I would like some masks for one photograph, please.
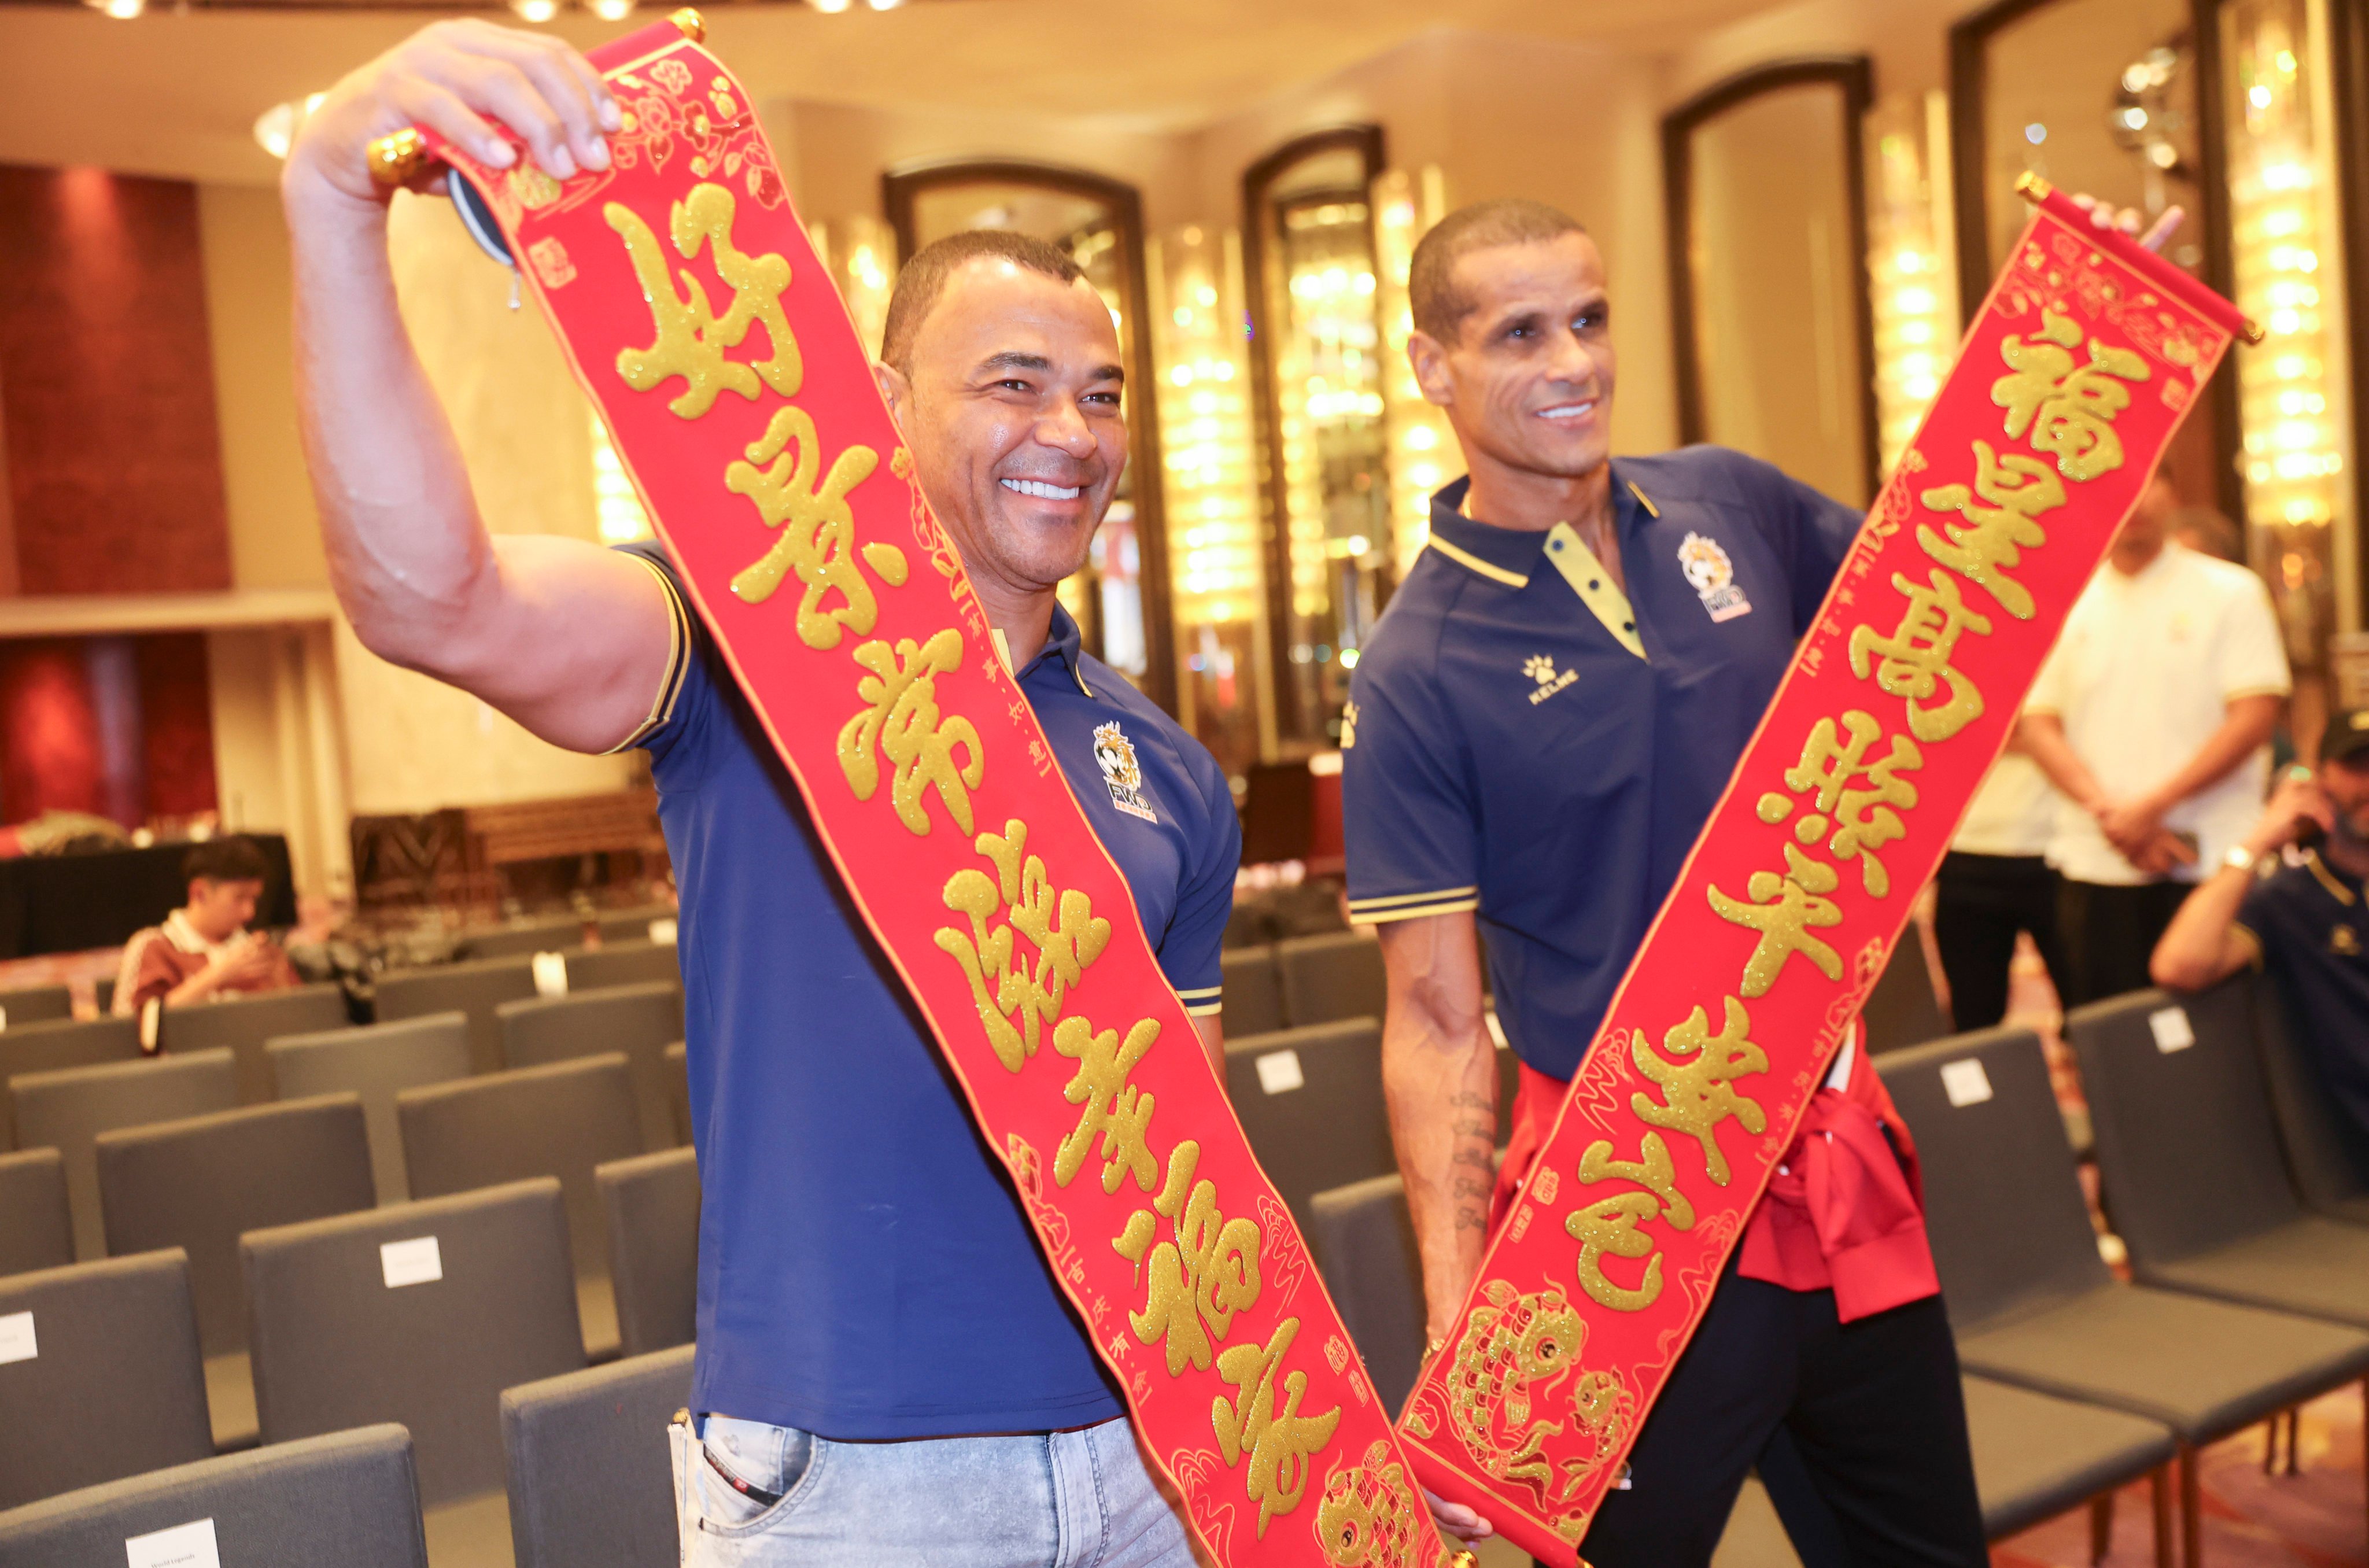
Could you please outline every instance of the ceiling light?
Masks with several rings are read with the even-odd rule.
[[[86,0],[93,7],[116,19],[132,19],[140,17],[144,9],[144,0]]]
[[[635,7],[635,0],[590,0],[590,8],[600,19],[612,22],[622,21],[631,14]]]
[[[872,10],[878,11],[887,11],[895,8],[901,4],[903,0],[866,0]]]
[[[510,7],[519,17],[531,24],[549,23],[555,16],[558,8],[557,0],[510,0]]]
[[[824,14],[838,14],[849,9],[850,0],[808,0],[815,9]]]
[[[283,102],[273,106],[263,112],[254,123],[253,133],[258,143],[275,159],[286,159],[299,116],[295,104]]]

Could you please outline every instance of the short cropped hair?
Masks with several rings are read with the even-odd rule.
[[[190,850],[183,861],[183,882],[204,878],[218,882],[263,881],[269,877],[270,865],[261,850],[251,840],[235,834],[201,842]]]
[[[1411,313],[1414,329],[1443,344],[1454,343],[1476,303],[1457,287],[1454,275],[1458,261],[1473,252],[1500,246],[1550,241],[1569,234],[1585,234],[1584,226],[1560,210],[1536,200],[1510,198],[1475,203],[1450,213],[1422,236],[1412,257],[1409,278]]]
[[[1013,231],[986,229],[959,232],[928,244],[904,263],[898,276],[886,315],[881,355],[883,361],[909,376],[914,342],[921,326],[941,297],[947,279],[967,263],[978,258],[1003,259],[1067,285],[1085,276],[1070,255],[1049,242]]]

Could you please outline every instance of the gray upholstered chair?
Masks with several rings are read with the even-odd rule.
[[[485,959],[524,956],[543,952],[562,952],[580,946],[584,940],[584,921],[578,917],[567,915],[521,921],[498,927],[488,927],[464,933],[462,942],[472,959]]]
[[[2128,1250],[2134,1278],[2142,1283],[2369,1327],[2369,1229],[2308,1212],[2295,1191],[2280,1142],[2252,1028],[2252,1001],[2243,976],[2203,992],[2182,996],[2150,990],[2076,1010],[2066,1021],[2094,1127],[2103,1207]]]
[[[1912,926],[1903,933],[1861,1009],[1867,1044],[1871,1055],[1904,1048],[1944,1037],[1952,1031],[1941,1010],[1919,930]]]
[[[677,948],[673,943],[661,944],[645,940],[607,943],[597,948],[576,948],[566,954],[566,969],[570,993],[661,980],[681,989],[681,979]]]
[[[242,1568],[429,1568],[421,1527],[409,1436],[397,1425],[383,1425],[166,1468],[61,1495],[0,1515],[0,1564],[112,1564],[124,1561],[132,1542],[171,1532],[170,1542],[179,1551],[212,1547],[203,1558],[167,1554],[167,1560],[231,1563]]]
[[[71,989],[63,983],[0,990],[0,1030],[40,1023],[70,1019],[73,1015]]]
[[[1295,1027],[1364,1018],[1380,1021],[1386,1009],[1387,983],[1379,943],[1364,930],[1288,939],[1277,944],[1276,950],[1287,1021]]]
[[[655,931],[671,927],[678,919],[678,910],[673,905],[652,904],[602,913],[597,922],[602,945],[659,940]]]
[[[498,1400],[503,1390],[578,1369],[584,1363],[558,1185],[544,1179],[248,1233],[241,1240],[250,1310],[252,1356],[262,1438],[267,1445],[386,1420],[401,1423],[412,1434],[430,1543],[450,1539],[457,1547],[438,1561],[498,1561],[472,1543],[508,1541]]]
[[[621,1354],[629,1357],[691,1343],[694,1336],[701,1189],[692,1150],[681,1148],[599,1165],[593,1173],[604,1212]]]
[[[247,1362],[247,1318],[241,1277],[239,1238],[243,1232],[372,1207],[375,1200],[361,1104],[351,1093],[229,1110],[183,1120],[110,1130],[95,1140],[108,1251],[112,1256],[177,1247],[187,1253],[217,1448],[226,1451],[256,1441],[256,1417]]]
[[[2092,1515],[2093,1544],[2110,1538],[2115,1491],[2139,1476],[2148,1476],[2156,1492],[2156,1520],[2168,1521],[2171,1464],[2179,1448],[2173,1431],[2158,1421],[2093,1403],[2079,1402],[1976,1375],[1962,1378],[1974,1463],[1986,1538],[1995,1541],[2088,1504]],[[2158,1568],[2170,1568],[2170,1541],[2166,1536],[2156,1542]]]
[[[397,971],[380,977],[374,989],[374,1018],[381,1024],[457,1011],[468,1018],[471,1070],[481,1074],[499,1070],[503,1065],[500,1026],[495,1012],[500,1003],[536,996],[531,956],[521,956]]]
[[[1396,1414],[1415,1384],[1425,1347],[1425,1311],[1420,1263],[1401,1175],[1393,1173],[1317,1193],[1312,1196],[1307,1231],[1319,1268],[1386,1411]]]
[[[273,1099],[273,1087],[264,1042],[283,1035],[312,1033],[346,1026],[352,1022],[343,989],[337,984],[317,984],[162,1010],[160,1029],[163,1049],[175,1054],[216,1048],[231,1048],[236,1059],[240,1103],[259,1104]]]
[[[683,1037],[682,992],[671,978],[578,991],[572,987],[566,996],[506,1002],[497,1010],[503,1033],[505,1064],[511,1069],[532,1067],[618,1051],[628,1059],[646,1150],[671,1148],[675,1140],[664,1051],[667,1045]]]
[[[1230,1036],[1271,1033],[1286,1027],[1281,977],[1276,966],[1274,945],[1262,944],[1225,950],[1221,955],[1222,1018],[1226,1034]]]
[[[693,1348],[684,1345],[506,1391],[501,1397],[502,1427],[508,1459],[509,1519],[517,1568],[659,1568],[676,1562],[679,1551],[666,1425],[689,1399]]]
[[[401,1091],[465,1078],[470,1072],[467,1017],[456,1012],[393,1022],[272,1039],[266,1046],[279,1098],[294,1099],[325,1093],[351,1093],[360,1095],[366,1122],[377,1202],[389,1205],[409,1197],[395,1099]]]
[[[689,1147],[694,1142],[690,1105],[687,1064],[687,1044],[679,1040],[667,1047],[663,1054],[666,1065],[670,1103],[677,1146]]]
[[[1310,1201],[1315,1193],[1396,1170],[1381,1083],[1379,1022],[1363,1019],[1228,1040],[1225,1054],[1228,1093],[1257,1159],[1303,1230],[1310,1224]]]
[[[136,1019],[102,1018],[90,1021],[62,1021],[35,1024],[0,1031],[0,1087],[14,1076],[141,1059],[142,1054]],[[13,1117],[5,1093],[0,1093],[0,1150],[21,1146],[15,1135]]]
[[[0,1504],[2,1509],[157,1468],[207,1458],[214,1452],[186,1259],[175,1251],[102,1261],[0,1277],[0,1318],[14,1354],[0,1366]]]
[[[21,1075],[7,1081],[24,1147],[52,1147],[63,1156],[78,1257],[86,1262],[106,1255],[105,1234],[97,1177],[96,1139],[104,1131],[232,1109],[237,1103],[235,1064],[230,1050],[217,1049],[201,1053]]]
[[[2342,1325],[2115,1281],[2100,1257],[2040,1043],[2029,1030],[2000,1029],[1948,1039],[1881,1058],[1878,1070],[1917,1141],[1931,1245],[1966,1371],[2064,1399],[2107,1406],[2169,1426],[2180,1442],[2183,1562],[2195,1564],[2200,1519],[2195,1449],[2369,1373],[2369,1336]],[[2043,1425],[2026,1434],[2027,1459],[2073,1466],[2083,1459]]]
[[[644,1152],[626,1059],[612,1053],[403,1092],[396,1100],[413,1194],[425,1198],[539,1176],[555,1177],[562,1186],[575,1271],[578,1280],[586,1348],[596,1360],[614,1356],[618,1341],[615,1310],[610,1280],[606,1222],[593,1174],[595,1166]]]
[[[2369,1225],[2369,1129],[2338,1112],[2311,1048],[2295,1033],[2279,983],[2265,977],[2253,981],[2254,1032],[2289,1169],[2298,1191],[2311,1210]],[[2355,1048],[2355,1042],[2335,1042],[2337,1050]]]
[[[43,1148],[0,1155],[0,1276],[65,1265],[74,1261],[74,1235],[63,1160],[57,1150]]]

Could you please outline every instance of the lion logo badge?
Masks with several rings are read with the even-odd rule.
[[[1093,753],[1108,788],[1113,804],[1118,810],[1153,823],[1159,819],[1142,793],[1142,773],[1134,748],[1116,721],[1097,727],[1093,733]]]
[[[1735,585],[1733,563],[1723,547],[1715,540],[1689,531],[1677,553],[1683,577],[1698,594],[1714,624],[1749,613],[1752,608],[1741,589]]]

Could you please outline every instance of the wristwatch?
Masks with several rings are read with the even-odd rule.
[[[2258,865],[2259,857],[2242,844],[2233,845],[2226,852],[2223,861],[2224,867],[2238,870],[2250,876]]]

